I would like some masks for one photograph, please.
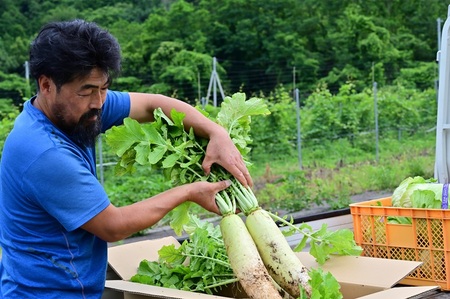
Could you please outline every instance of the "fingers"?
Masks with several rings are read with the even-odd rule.
[[[210,139],[206,151],[206,156],[202,163],[203,169],[206,175],[210,174],[212,166],[215,163],[219,164],[238,180],[244,187],[253,187],[253,182],[242,156],[227,134],[227,139],[220,136]]]
[[[243,186],[247,187],[251,187],[253,186],[253,182],[250,174],[243,160],[240,160],[240,161],[232,163],[225,164],[221,164],[224,168],[234,176]],[[202,164],[203,169],[206,175],[209,175],[213,163],[211,159],[208,159],[206,157]]]
[[[236,162],[231,164],[229,168],[227,170],[245,187],[251,187],[253,186],[253,182],[250,174],[244,162],[240,156],[240,160]]]
[[[223,190],[227,188],[232,184],[231,180],[222,180],[224,181],[213,182],[215,183],[207,182],[197,182],[189,184],[191,190],[191,195],[188,200],[192,201],[198,204],[207,210],[216,214],[221,215],[219,208],[216,202],[216,194]]]
[[[209,175],[210,173],[213,162],[211,158],[210,160],[208,156],[206,156],[202,164],[202,167],[205,173],[205,175]]]
[[[235,166],[236,168],[236,170],[233,175],[234,175],[239,182],[245,187],[251,187],[253,186],[253,182],[250,174],[245,166],[246,165],[239,167],[240,166]]]
[[[231,182],[232,184],[231,180],[227,180],[220,182],[222,183],[222,187],[219,191],[223,190],[229,187],[230,185],[231,187]]]
[[[253,183],[250,175],[246,170],[242,171],[239,167],[235,166],[234,166],[228,171],[245,187],[252,186],[252,182]]]

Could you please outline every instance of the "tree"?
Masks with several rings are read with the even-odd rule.
[[[212,58],[211,56],[184,49],[183,45],[176,42],[162,42],[156,52],[151,56],[150,63],[153,77],[156,82],[165,82],[166,91],[194,105],[195,103],[194,99],[200,100],[198,94],[199,80],[205,82],[209,77],[209,73],[212,68]],[[219,72],[221,71],[219,66]]]
[[[174,67],[188,64],[191,70],[194,63],[186,63],[186,59],[198,60],[197,55],[216,57],[224,71],[220,81],[231,91],[242,90],[249,94],[262,92],[268,94],[281,84],[287,89],[292,89],[294,66],[297,86],[306,94],[312,93],[318,84],[325,83],[332,94],[338,93],[341,86],[350,80],[359,92],[371,85],[373,78],[382,85],[391,84],[400,76],[409,80],[416,75],[422,77],[414,81],[421,88],[427,88],[427,71],[420,64],[435,61],[437,46],[436,39],[436,18],[446,19],[447,5],[439,0],[388,0],[380,1],[288,0],[268,1],[246,0],[101,0],[97,1],[49,0],[1,0],[0,5],[0,69],[7,73],[13,73],[23,76],[23,63],[27,59],[29,42],[46,21],[82,18],[97,22],[117,36],[123,51],[123,76],[133,84],[140,82],[143,90],[158,86],[165,92],[180,94],[186,97],[198,97],[198,92],[192,92],[193,78],[187,69]],[[179,43],[185,52],[169,70],[153,70],[154,61],[152,57],[165,42]],[[201,93],[205,93],[210,69],[201,75]]]
[[[377,62],[381,62],[385,68],[390,70],[392,78],[399,70],[397,61],[401,58],[401,53],[392,43],[389,31],[385,28],[376,24],[374,17],[363,14],[360,6],[355,4],[350,4],[344,11],[343,15],[336,20],[336,27],[330,29],[328,36],[335,53],[335,67],[334,74],[325,79],[326,82],[334,86],[341,86],[345,81],[350,80],[363,83],[360,87],[369,85],[372,79],[370,75],[372,72],[372,63]],[[354,72],[345,71],[348,67],[355,68]],[[353,72],[353,78],[347,77]],[[377,78],[377,80],[384,80],[384,78]]]
[[[0,99],[5,99],[12,100],[13,103],[17,105],[21,105],[24,99],[30,96],[30,87],[25,79],[15,74],[6,74],[0,71]]]

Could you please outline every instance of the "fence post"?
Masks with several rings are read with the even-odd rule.
[[[98,146],[98,151],[99,161],[98,165],[100,174],[100,181],[103,186],[104,184],[104,171],[103,154],[102,137],[100,134],[97,142]]]
[[[375,129],[376,147],[376,161],[378,164],[379,160],[379,140],[378,121],[378,117],[377,98],[377,82],[373,82],[374,103],[374,109],[375,125]]]
[[[300,116],[300,107],[299,92],[298,87],[295,91],[296,110],[297,116],[297,145],[298,153],[299,169],[302,170],[302,162],[301,143]]]

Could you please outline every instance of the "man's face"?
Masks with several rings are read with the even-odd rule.
[[[89,146],[94,145],[96,138],[101,133],[101,109],[105,100],[109,82],[107,76],[98,69],[93,69],[91,73],[85,78],[77,79],[72,82],[63,85],[59,91],[55,92],[51,102],[51,119],[56,125],[78,143]]]

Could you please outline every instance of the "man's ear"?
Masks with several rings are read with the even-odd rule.
[[[38,80],[39,90],[39,92],[43,94],[43,95],[47,95],[51,93],[55,87],[55,84],[54,84],[52,79],[44,75],[41,75]]]

